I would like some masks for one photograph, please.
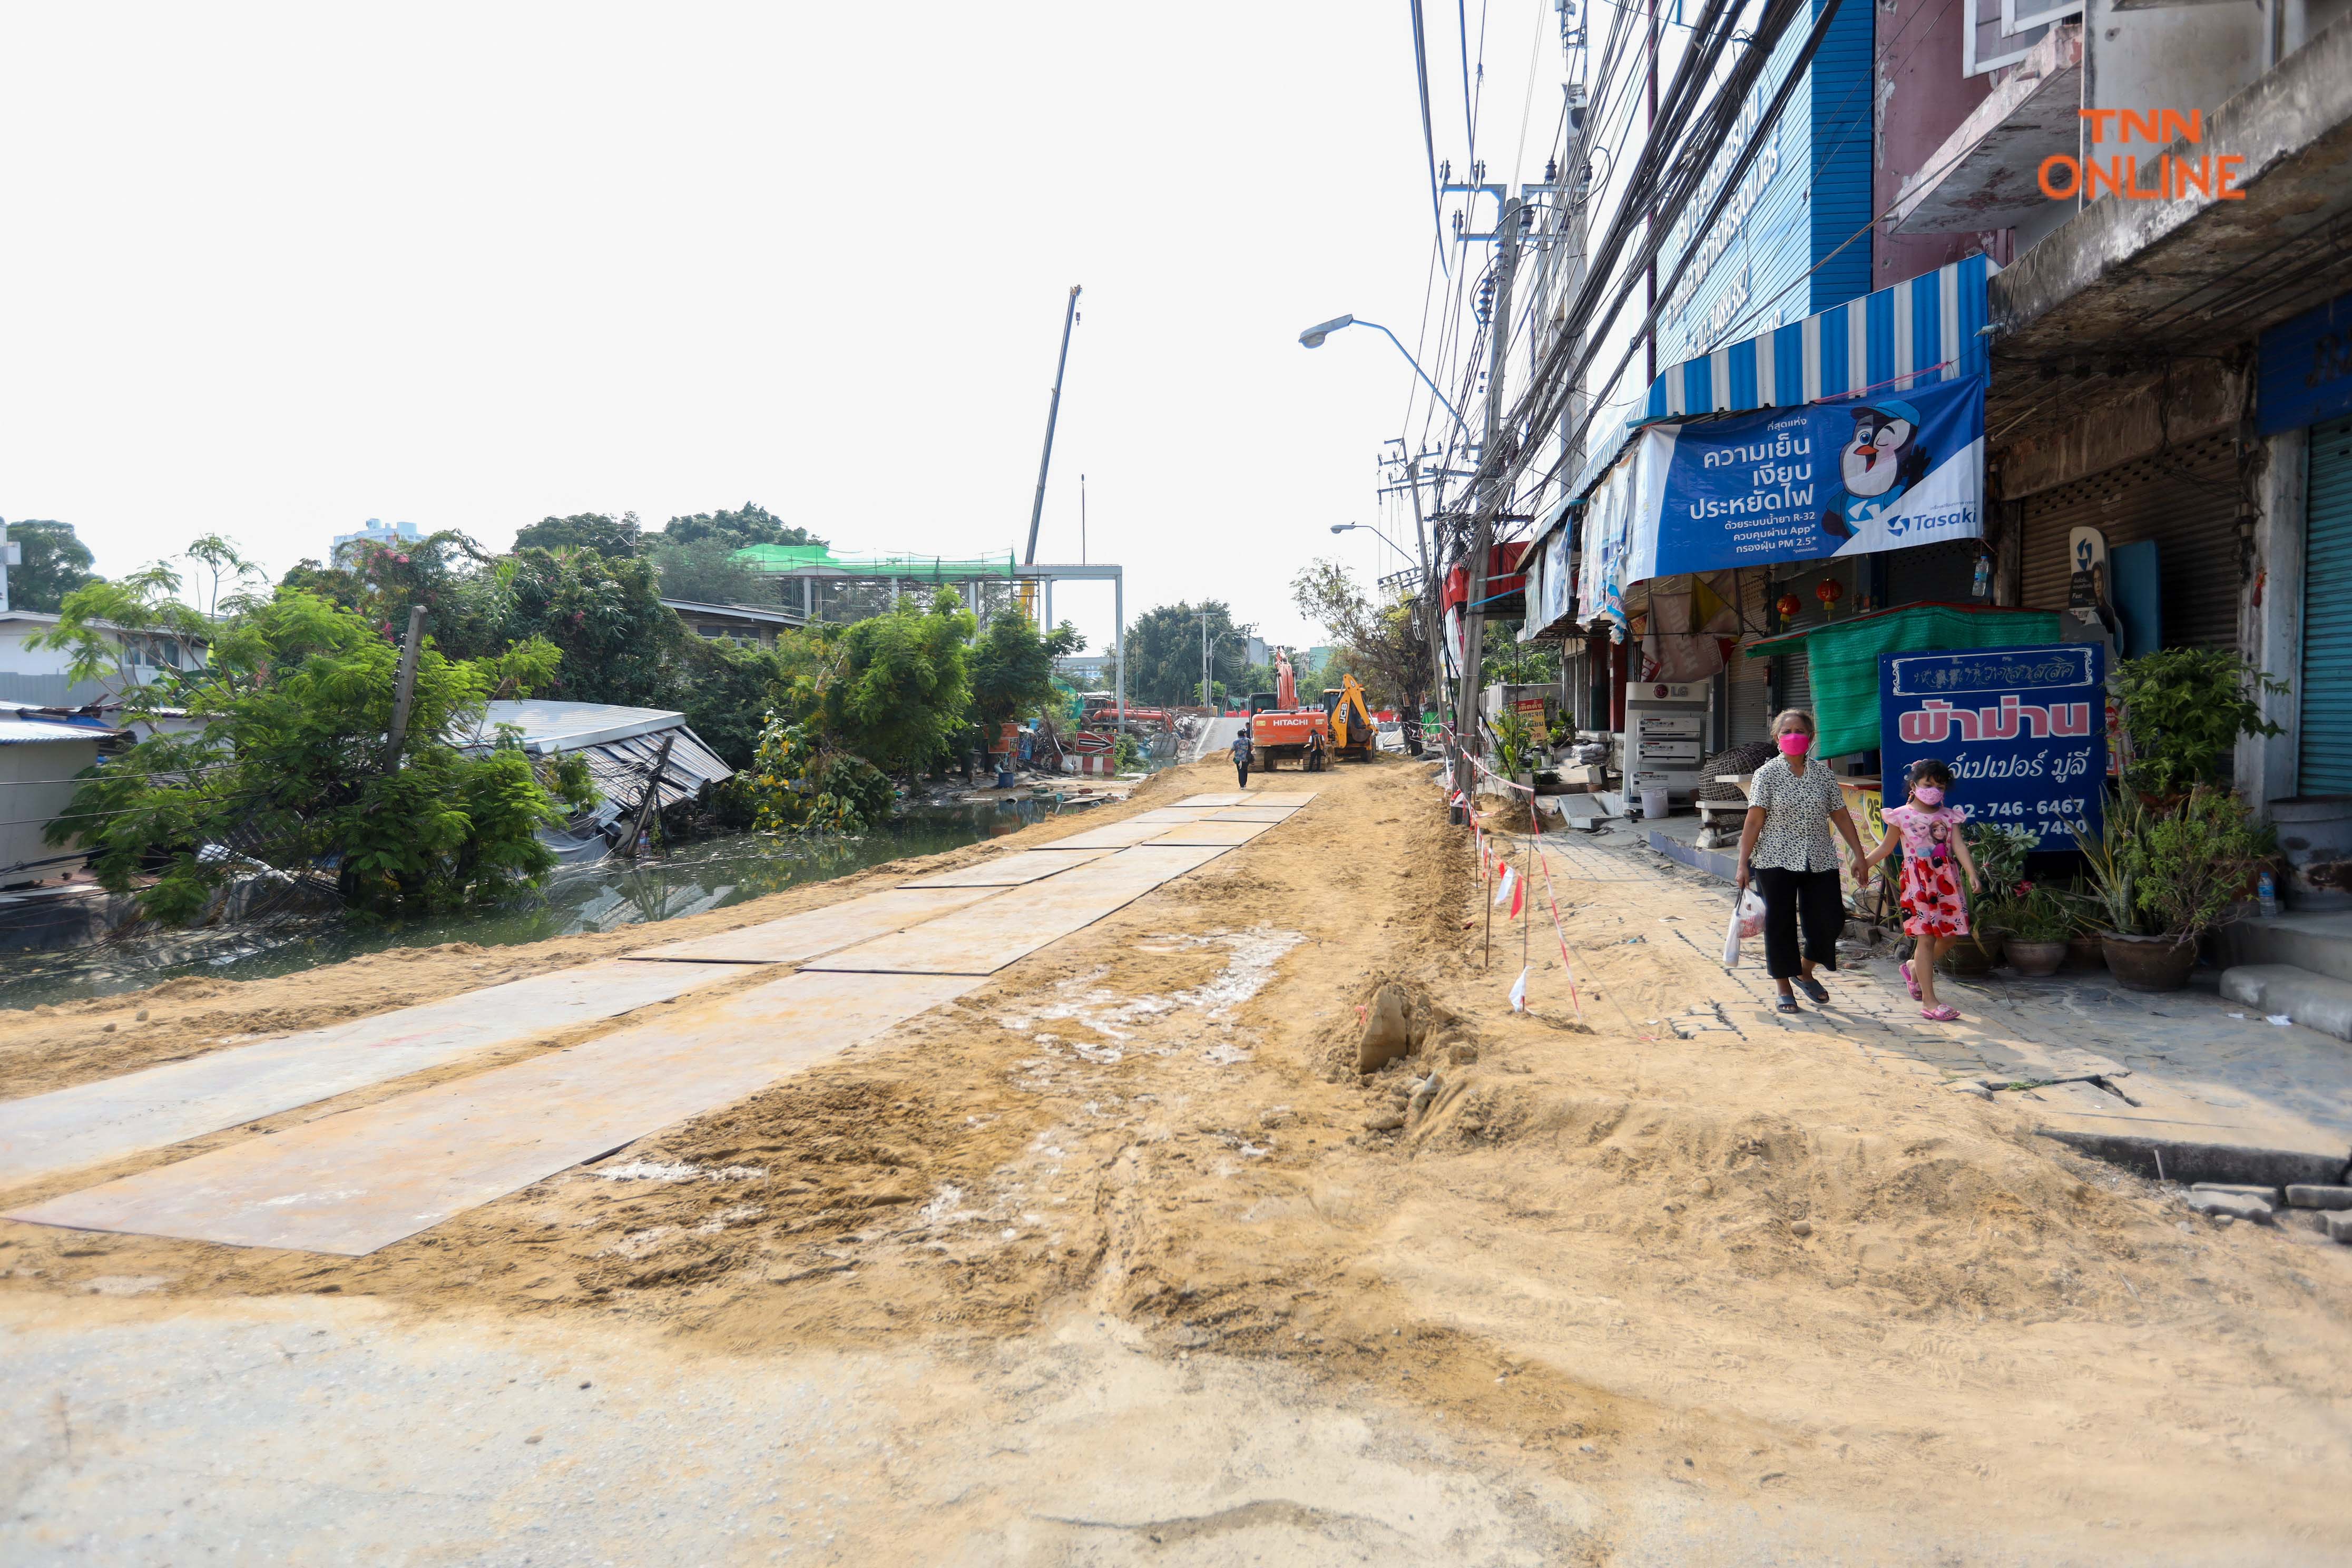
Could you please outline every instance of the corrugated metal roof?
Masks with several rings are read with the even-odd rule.
[[[80,725],[0,718],[0,744],[33,743],[79,741],[96,742],[105,738],[111,731]]]

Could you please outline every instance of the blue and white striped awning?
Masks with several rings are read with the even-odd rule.
[[[1917,384],[1989,372],[1987,284],[1999,268],[1981,253],[1671,367],[1653,382],[1643,410],[1627,422],[1627,430],[1660,419],[1799,405],[1853,393],[1904,390]],[[1596,447],[1570,493],[1584,494],[1616,458],[1622,441]]]

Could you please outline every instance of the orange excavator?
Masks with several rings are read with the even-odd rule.
[[[1286,650],[1277,649],[1274,659],[1277,691],[1253,694],[1249,700],[1251,739],[1262,766],[1271,770],[1286,760],[1296,760],[1307,771],[1323,771],[1335,757],[1367,760],[1376,748],[1376,730],[1360,685],[1352,675],[1344,675],[1341,687],[1325,689],[1319,705],[1300,705],[1295,674]]]

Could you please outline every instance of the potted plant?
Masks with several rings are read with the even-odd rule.
[[[2067,969],[2095,972],[2105,968],[2105,958],[2101,933],[2107,924],[2103,912],[2104,907],[2095,889],[2079,879],[2062,892],[2053,895],[2067,916]]]
[[[1979,888],[1972,906],[1969,935],[1955,940],[1937,960],[1939,969],[1960,977],[1984,976],[1999,963],[2027,856],[2039,841],[2032,831],[2020,826],[1970,822],[1962,829],[1979,875]]]
[[[2229,913],[2263,853],[2263,837],[2242,802],[2228,791],[2200,785],[2174,806],[2161,812],[2125,806],[2111,813],[2105,839],[2096,847],[2085,845],[2097,896],[2110,924],[2101,937],[2109,969],[2126,990],[2168,991],[2184,987],[2196,961],[2200,938]]]
[[[1533,784],[1532,755],[1535,741],[1533,730],[1528,719],[1514,708],[1505,708],[1496,716],[1491,727],[1496,739],[1498,759],[1507,776],[1530,789]]]
[[[2114,681],[2127,743],[2124,778],[2147,805],[2160,809],[2175,805],[2193,790],[2222,784],[2241,737],[2281,735],[2281,727],[2264,718],[2258,700],[2263,695],[2285,695],[2288,685],[2250,666],[2232,651],[2173,647],[2119,662]]]
[[[2021,881],[2006,910],[2004,950],[2008,963],[2021,974],[2039,977],[2054,973],[2068,957],[2068,936],[2074,921],[2057,891]]]

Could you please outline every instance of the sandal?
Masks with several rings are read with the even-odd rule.
[[[1945,1023],[1958,1021],[1960,1016],[1955,1008],[1947,1004],[1930,1007],[1923,1006],[1920,1011],[1923,1018],[1928,1021]]]
[[[1913,973],[1911,961],[1906,960],[1900,964],[1900,971],[1910,995],[1916,1001],[1921,999],[1922,994],[1918,984]]]
[[[1806,994],[1816,1005],[1826,1005],[1830,999],[1825,987],[1818,980],[1807,975],[1800,975],[1793,978],[1792,984]]]
[[[1783,995],[1778,999],[1777,1011],[1781,1014],[1790,1015],[1799,1015],[1801,1010],[1793,996]]]

